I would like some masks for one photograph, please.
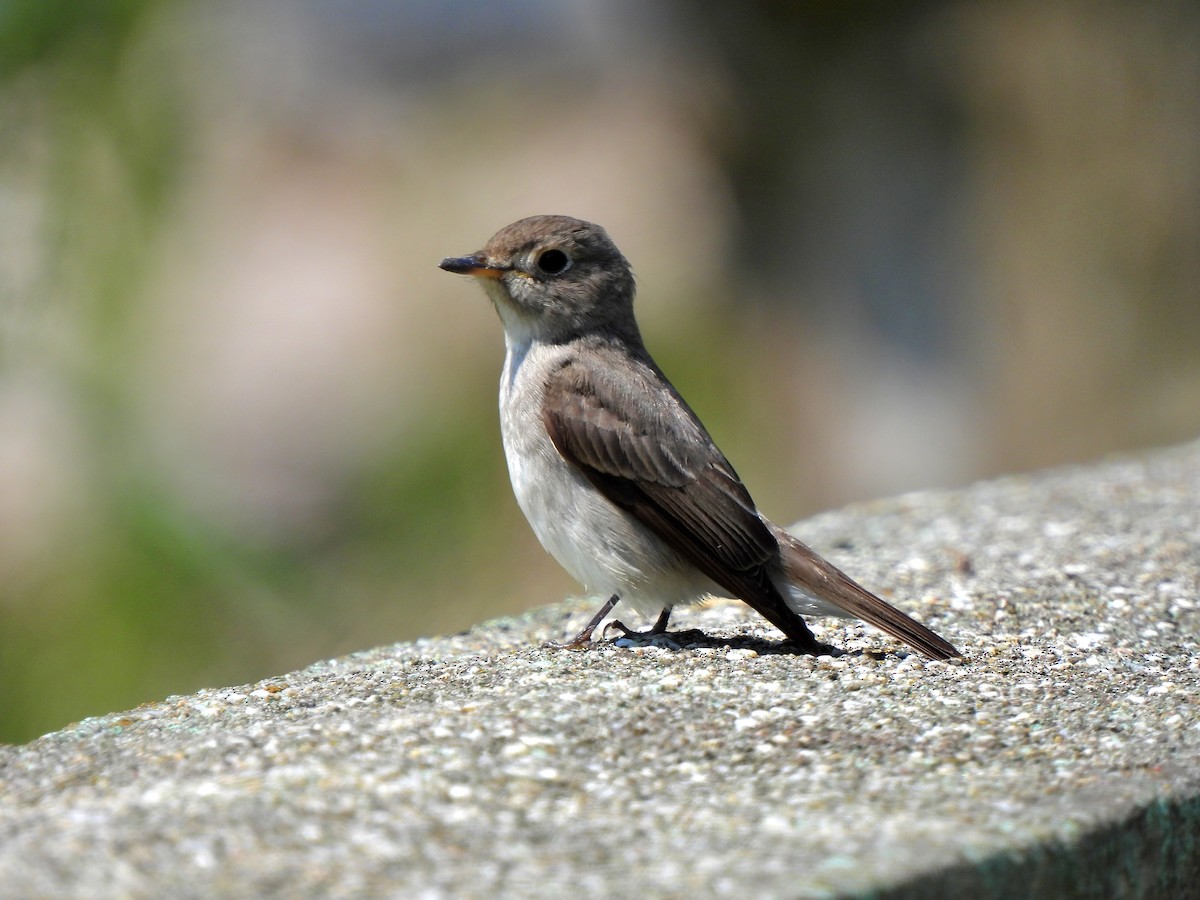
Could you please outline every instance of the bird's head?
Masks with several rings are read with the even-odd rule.
[[[496,233],[481,251],[467,256],[445,258],[439,265],[445,271],[476,276],[493,302],[510,338],[555,342],[591,334],[637,337],[633,315],[634,279],[628,262],[600,226],[565,216],[536,216],[517,221]]]

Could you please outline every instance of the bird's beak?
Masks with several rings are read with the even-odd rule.
[[[500,279],[511,267],[492,264],[481,253],[470,256],[462,257],[450,257],[443,259],[439,266],[443,270],[457,274],[463,274],[494,279]]]

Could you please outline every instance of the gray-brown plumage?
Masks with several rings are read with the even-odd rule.
[[[936,659],[960,655],[950,643],[869,592],[760,513],[736,473],[698,419],[645,350],[633,313],[634,282],[629,264],[600,227],[568,217],[540,216],[519,221],[498,232],[478,254],[443,260],[442,269],[479,277],[505,326],[507,354],[501,381],[501,424],[510,475],[518,501],[545,548],[588,589],[613,595],[604,613],[620,598],[644,614],[664,610],[655,629],[664,628],[671,608],[715,595],[730,595],[745,601],[808,653],[831,652],[813,637],[800,612],[860,618]],[[600,615],[577,640],[587,640]]]

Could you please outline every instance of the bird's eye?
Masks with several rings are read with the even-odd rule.
[[[535,263],[540,272],[550,275],[557,275],[567,270],[571,264],[571,260],[564,251],[556,249],[548,249],[538,256]]]

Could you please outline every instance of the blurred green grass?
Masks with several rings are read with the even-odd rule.
[[[470,544],[495,521],[487,512],[505,504],[495,476],[493,400],[485,394],[466,402],[456,416],[394,444],[347,475],[337,503],[308,539],[258,542],[193,512],[145,463],[144,438],[131,407],[139,374],[133,365],[147,305],[154,302],[144,289],[187,165],[188,96],[179,90],[168,41],[145,38],[171,4],[166,0],[19,0],[0,6],[0,91],[4,92],[5,165],[38,182],[40,260],[24,297],[4,297],[2,378],[28,366],[50,371],[73,412],[74,455],[81,465],[69,523],[0,586],[0,741],[22,741],[81,716],[200,686],[247,679],[362,645],[371,613],[392,593],[415,599],[455,563],[455,539]],[[378,633],[380,641],[470,619],[470,603],[454,614],[401,607]]]
[[[41,252],[24,297],[4,296],[2,376],[30,366],[52,371],[79,414],[80,450],[89,470],[80,483],[89,495],[78,499],[80,514],[43,549],[40,557],[1,586],[0,740],[19,741],[111,700],[114,695],[136,696],[151,670],[201,662],[205,651],[170,640],[179,634],[212,630],[205,616],[184,598],[200,591],[213,570],[180,535],[158,527],[167,517],[147,492],[128,490],[132,477],[123,384],[132,315],[160,225],[169,208],[179,172],[182,134],[172,99],[169,66],[150,73],[155,61],[135,58],[141,31],[164,5],[160,0],[18,0],[0,6],[0,89],[4,94],[5,165],[37,183],[39,233],[31,243]],[[50,334],[44,325],[57,318],[74,322],[77,335]]]

